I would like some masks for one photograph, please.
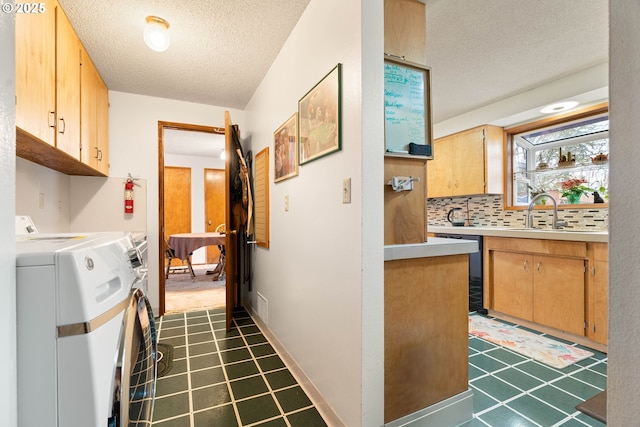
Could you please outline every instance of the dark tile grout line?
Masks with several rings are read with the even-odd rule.
[[[518,354],[507,348],[502,348],[509,353],[526,359],[515,363],[509,363],[492,356],[490,353],[501,347],[479,337],[469,335],[470,344],[469,348],[475,352],[469,354],[469,365],[484,373],[469,380],[469,385],[473,387],[474,393],[479,392],[497,402],[496,404],[474,413],[474,420],[487,424],[480,417],[502,406],[506,407],[535,425],[541,425],[508,405],[510,403],[524,396],[528,396],[566,415],[561,421],[557,422],[554,426],[560,426],[569,421],[575,421],[588,426],[575,417],[582,413],[576,409],[571,414],[530,393],[544,387],[549,386],[559,391],[567,394],[582,401],[582,398],[554,384],[563,379],[570,378],[602,391],[601,387],[573,376],[577,373],[587,371],[607,378],[602,373],[588,368],[603,364],[607,365],[607,357],[598,358],[599,351],[588,349],[590,351],[594,351],[594,355],[585,360],[592,362],[585,365],[581,364],[584,360],[574,363],[578,368],[565,372],[553,367],[547,366],[534,360]],[[491,377],[521,392],[505,400],[501,400],[473,385],[476,380]],[[494,374],[505,371],[511,368],[516,369],[517,371],[541,382],[541,384],[524,391],[519,387]],[[558,376],[547,381],[537,377],[517,367],[530,361],[558,373]],[[474,364],[472,358],[478,355],[483,355],[506,366],[489,372]],[[560,339],[548,334],[540,333],[510,322],[502,322],[528,331],[560,341],[571,346],[582,348],[586,347]],[[471,346],[471,340],[478,340],[492,347],[480,350]]]
[[[271,370],[269,373],[276,372],[288,372],[288,368],[273,346],[259,328],[248,312],[237,319],[250,319],[251,324],[239,324],[235,317],[233,321],[237,335],[221,338],[216,333],[215,323],[223,323],[214,319],[215,316],[224,316],[224,312],[220,314],[213,313],[209,310],[200,310],[202,311],[179,313],[182,318],[178,321],[185,324],[173,326],[163,324],[172,322],[175,318],[167,319],[161,318],[157,333],[162,336],[162,331],[174,329],[183,329],[185,340],[185,357],[188,371],[175,374],[177,376],[186,374],[188,383],[189,414],[190,426],[194,426],[194,415],[198,413],[229,404],[233,404],[234,414],[239,426],[251,427],[282,418],[288,427],[292,427],[287,416],[314,408],[313,402],[309,405],[285,412],[276,396],[276,392],[286,391],[298,387],[302,389],[296,378],[294,384],[274,390],[268,380],[262,367],[258,361],[276,355],[282,362],[284,367]],[[211,369],[207,367],[192,371],[190,367],[189,338],[198,334],[212,334],[212,340],[216,347],[216,352],[197,354],[201,356],[215,354],[220,362],[219,366],[223,373],[225,381],[196,388],[192,388],[191,379],[191,373]],[[237,403],[268,395],[272,397],[280,413],[270,418],[260,420],[250,424],[243,424],[237,407]],[[191,391],[225,383],[231,400],[232,401],[194,411]],[[268,388],[266,392],[237,399],[231,385],[233,381],[255,377],[260,377]],[[255,364],[259,372],[231,380],[225,367],[243,363],[250,360]],[[222,355],[238,348],[247,348],[251,358],[226,363]],[[189,324],[189,319],[196,319],[200,317],[207,317],[208,331],[202,331],[189,333],[189,327],[206,324],[202,323]],[[255,356],[250,348],[260,345],[269,345],[275,352],[259,357]],[[241,338],[245,346],[221,349],[220,342],[234,338]],[[261,335],[265,340],[252,344],[247,341],[247,337]],[[180,414],[173,417],[165,418],[157,422],[165,422],[183,417],[188,414]],[[254,327],[258,330],[254,333],[246,333],[245,329]],[[184,393],[184,389],[171,394],[161,396],[167,397]],[[183,335],[169,335],[166,339],[182,336]],[[193,344],[202,344],[210,341],[203,340]],[[202,313],[197,316],[193,313]],[[162,378],[171,378],[171,375]]]

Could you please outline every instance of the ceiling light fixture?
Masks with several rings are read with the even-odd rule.
[[[170,41],[168,29],[170,24],[165,20],[156,16],[147,16],[146,19],[147,24],[145,27],[143,34],[144,40],[148,47],[153,50],[159,52],[165,51],[169,46]]]
[[[546,114],[562,112],[573,108],[579,104],[575,101],[568,101],[566,102],[555,103],[545,107],[540,110],[541,113]]]

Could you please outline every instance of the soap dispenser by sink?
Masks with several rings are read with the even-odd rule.
[[[447,215],[447,220],[454,226],[464,226],[465,222],[465,218],[463,214],[463,209],[458,207],[459,208],[454,208],[450,209]]]

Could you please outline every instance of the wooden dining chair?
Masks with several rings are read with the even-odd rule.
[[[165,256],[168,258],[166,269],[165,278],[168,280],[171,267],[171,263],[172,259],[177,258],[173,249],[169,245],[167,240],[165,238],[164,243]],[[178,267],[174,267],[174,269],[179,268],[183,269],[188,268],[191,275],[192,279],[195,279],[195,274],[191,262],[190,257],[192,254],[190,253],[187,259],[187,267],[182,266]]]
[[[215,281],[220,280],[224,277],[225,273],[226,256],[225,247],[224,245],[217,245],[220,252],[220,255],[218,263],[213,271],[214,277],[211,279]],[[226,225],[223,223],[216,227],[215,232],[223,234],[227,233],[226,232]]]

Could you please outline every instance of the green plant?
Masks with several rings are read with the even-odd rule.
[[[562,191],[561,196],[566,198],[571,203],[579,203],[580,199],[584,193],[592,194],[595,190],[591,188],[584,185],[587,181],[581,178],[572,178],[561,182],[561,189]]]

